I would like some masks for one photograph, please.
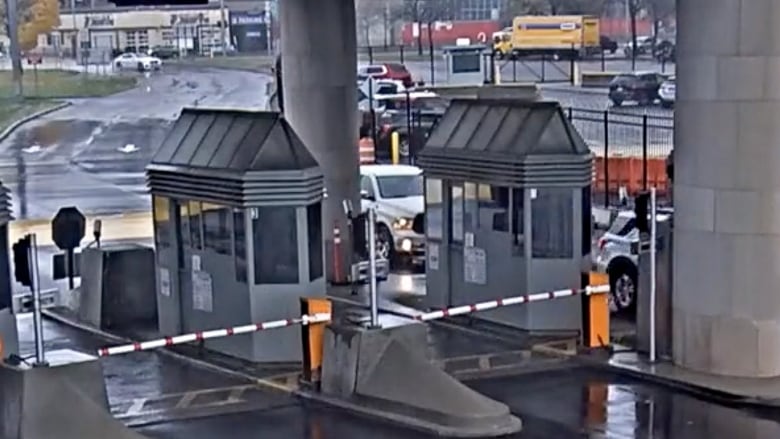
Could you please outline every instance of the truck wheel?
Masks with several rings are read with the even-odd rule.
[[[392,267],[394,264],[395,254],[394,243],[392,235],[388,229],[384,224],[378,224],[376,234],[376,251],[378,257],[388,260]]]

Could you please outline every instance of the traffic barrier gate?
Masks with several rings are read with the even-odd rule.
[[[308,327],[302,333],[304,366],[304,379],[310,382],[318,382],[322,359],[322,350],[324,335],[324,325],[331,321],[331,302],[325,298],[301,298],[302,315],[297,318],[271,321],[228,328],[205,331],[110,347],[105,347],[98,350],[98,356],[103,357],[150,350],[182,344],[299,325]],[[587,298],[586,304],[587,324],[583,328],[583,343],[587,348],[606,347],[609,343],[609,316],[608,295],[610,288],[608,284],[587,286],[580,289],[566,289],[516,296],[432,311],[409,317],[417,321],[424,322],[511,306],[546,300],[579,296]],[[598,273],[593,273],[590,279],[604,281]]]

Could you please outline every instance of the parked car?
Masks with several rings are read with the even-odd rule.
[[[611,300],[613,307],[617,312],[633,318],[636,312],[636,305],[638,278],[638,256],[636,251],[638,247],[640,235],[636,225],[636,216],[633,210],[619,212],[604,235],[599,239],[595,262],[596,271],[608,274],[611,290]],[[659,209],[658,220],[664,220],[672,211],[668,209]]]
[[[615,77],[609,84],[609,98],[615,106],[620,106],[626,101],[634,101],[643,106],[653,104],[658,97],[658,92],[661,85],[666,79],[663,75],[653,72],[644,73],[633,73],[621,74]]]
[[[116,68],[121,70],[128,69],[132,69],[140,71],[146,71],[159,70],[162,66],[162,62],[159,58],[147,55],[132,53],[124,53],[115,58],[113,63]]]
[[[382,64],[366,65],[358,67],[358,79],[370,77],[377,79],[388,79],[401,81],[405,87],[410,88],[414,86],[414,82],[411,74],[403,64],[397,63],[386,63]]]
[[[664,108],[672,108],[674,105],[676,97],[676,78],[671,76],[668,80],[663,83],[659,89],[658,93],[661,103]]]
[[[626,57],[630,58],[635,51],[637,56],[642,55],[652,54],[655,43],[655,38],[652,36],[638,36],[636,39],[636,44],[637,48],[635,50],[632,41],[627,42],[623,47],[623,51]]]
[[[180,50],[175,47],[169,46],[155,46],[149,50],[148,55],[154,57],[161,59],[169,59],[178,58],[180,54]]]
[[[425,261],[425,236],[412,230],[416,217],[424,213],[423,181],[422,170],[413,166],[401,165],[364,165],[360,167],[362,208],[364,210],[373,205],[377,213],[377,256],[396,263],[404,260],[421,266]]]
[[[608,52],[612,54],[616,53],[618,49],[618,43],[607,36],[603,35],[600,38],[600,47],[603,52]]]

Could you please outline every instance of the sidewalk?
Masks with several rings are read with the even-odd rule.
[[[674,387],[686,391],[700,394],[727,402],[776,408],[780,408],[780,377],[774,378],[741,378],[720,376],[693,371],[665,361],[651,364],[646,357],[635,352],[616,353],[601,366],[616,372]]]
[[[610,91],[606,88],[586,88],[569,84],[555,83],[539,83],[538,85],[542,91],[548,91],[594,95],[606,97]]]

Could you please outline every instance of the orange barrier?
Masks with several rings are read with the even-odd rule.
[[[630,197],[645,189],[643,183],[644,164],[642,157],[612,157],[606,160],[602,157],[594,157],[594,167],[593,188],[595,192],[605,192],[608,186],[610,193],[616,193],[621,187],[625,187]],[[666,162],[664,158],[654,158],[647,158],[647,188],[655,187],[659,196],[666,196],[670,188],[669,181],[666,172]],[[605,162],[608,169],[609,182],[606,181],[607,175],[605,167]]]

